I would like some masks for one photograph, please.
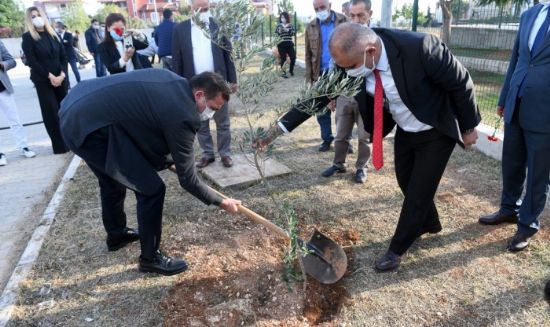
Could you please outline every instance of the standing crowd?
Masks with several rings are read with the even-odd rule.
[[[61,21],[53,29],[41,8],[31,7],[26,12],[26,28],[22,46],[38,97],[45,126],[56,154],[72,151],[84,159],[98,178],[102,204],[102,215],[109,250],[114,251],[133,241],[141,241],[140,270],[170,275],[184,271],[188,267],[183,260],[170,257],[159,250],[165,186],[156,171],[175,165],[181,186],[207,205],[214,204],[231,213],[238,212],[239,200],[220,198],[197,177],[195,168],[203,169],[215,162],[217,153],[224,168],[232,168],[229,98],[238,88],[236,69],[231,57],[231,38],[225,38],[215,44],[193,19],[175,23],[170,9],[163,10],[163,21],[156,29],[152,38],[127,28],[124,16],[115,13],[107,16],[103,28],[96,19],[85,33],[86,44],[94,60],[97,79],[83,82],[69,92],[68,65],[80,83],[74,48],[75,37]],[[420,33],[372,27],[371,0],[353,0],[345,4],[341,14],[334,11],[329,0],[311,0],[316,16],[305,28],[305,80],[310,83],[332,70],[340,70],[352,78],[364,78],[361,90],[356,96],[317,100],[316,105],[321,142],[318,151],[328,152],[334,142],[334,156],[331,165],[320,174],[326,178],[346,171],[346,156],[355,151],[350,142],[356,125],[358,144],[353,181],[366,184],[368,161],[377,170],[384,166],[383,138],[395,129],[394,158],[396,179],[404,198],[395,232],[386,252],[375,263],[376,270],[383,272],[397,269],[410,246],[423,235],[439,233],[443,228],[434,198],[449,159],[456,146],[468,148],[477,142],[476,127],[481,122],[472,79],[468,71],[437,37]],[[500,95],[497,112],[505,120],[502,168],[503,186],[500,210],[478,219],[481,224],[516,223],[517,229],[506,248],[513,253],[525,249],[540,227],[539,217],[546,206],[550,185],[550,127],[549,94],[541,83],[550,75],[550,1],[543,1],[523,13],[504,85]],[[16,64],[0,42],[0,106],[8,118],[18,145],[26,157],[36,155],[28,147],[13,99],[13,89],[5,72]],[[282,12],[275,31],[278,38],[277,52],[282,76],[287,78],[295,76],[296,46],[293,41],[296,31],[287,12]],[[266,138],[256,141],[255,147],[265,147],[280,135],[289,133],[311,117],[294,106],[269,131]],[[211,16],[209,0],[192,0],[191,5],[209,33],[217,33],[219,23]],[[123,204],[128,188],[136,193],[139,230],[128,228]],[[157,53],[164,70],[141,70],[152,65],[148,57]],[[200,161],[195,165],[193,145],[196,135],[202,151]],[[209,120],[214,120],[218,137],[215,151]],[[336,134],[332,132],[332,112],[335,112]],[[0,152],[0,165],[5,164],[5,157]]]

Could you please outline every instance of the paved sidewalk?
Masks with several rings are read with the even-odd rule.
[[[29,238],[36,226],[70,159],[73,154],[53,155],[50,141],[43,124],[25,127],[30,148],[39,154],[30,160],[23,157],[16,148],[10,130],[0,130],[0,150],[7,155],[8,165],[0,168],[0,293],[3,289],[22,253]],[[37,95],[32,83],[29,79],[29,69],[18,60],[17,67],[8,71],[15,89],[16,100],[22,124],[42,121]],[[87,69],[80,71],[82,78],[86,79],[95,77],[95,72],[89,64]],[[0,113],[0,127],[6,127],[7,123],[4,116]],[[71,85],[77,85],[73,75],[70,71]]]

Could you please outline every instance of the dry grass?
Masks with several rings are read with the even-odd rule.
[[[351,297],[335,320],[325,325],[363,326],[550,326],[548,306],[542,299],[542,288],[550,266],[549,233],[544,229],[534,241],[529,250],[519,254],[505,253],[505,243],[514,231],[514,227],[485,227],[477,224],[478,215],[496,210],[500,187],[499,163],[475,152],[455,151],[438,192],[437,201],[444,229],[440,235],[424,237],[413,246],[398,272],[377,275],[372,267],[374,262],[386,249],[395,227],[402,200],[393,172],[392,139],[386,141],[386,167],[380,172],[370,171],[366,185],[353,184],[352,172],[327,179],[320,176],[320,172],[331,164],[332,153],[318,153],[319,133],[316,121],[312,119],[291,135],[280,138],[276,143],[275,157],[293,170],[294,174],[271,181],[279,200],[292,203],[303,223],[306,235],[315,226],[332,233],[354,229],[362,235],[353,249],[355,260],[344,284]],[[116,253],[108,253],[105,246],[96,180],[84,165],[70,185],[70,190],[30,277],[25,281],[11,326],[100,326],[204,326],[258,325],[263,326],[307,326],[307,322],[300,317],[300,295],[276,285],[267,284],[271,313],[255,309],[254,300],[232,291],[231,279],[250,282],[239,287],[247,290],[262,286],[269,274],[269,280],[281,278],[280,241],[243,218],[228,216],[213,208],[206,207],[180,189],[174,176],[167,172],[161,173],[168,186],[165,208],[163,247],[172,254],[185,257],[191,264],[190,271],[175,277],[158,277],[138,273],[136,267],[139,248],[135,244]],[[261,214],[271,216],[272,207],[261,184],[245,189],[226,192]],[[288,97],[303,80],[297,77],[279,82],[267,103],[276,104]],[[186,318],[208,290],[208,284],[217,291],[216,302],[204,311],[205,317]],[[245,128],[245,122],[236,106],[232,124],[237,133]],[[135,200],[129,195],[127,202],[129,225],[135,226]],[[219,315],[231,305],[231,310],[241,310],[241,317]],[[266,125],[272,117],[264,117],[261,125]],[[542,219],[544,226],[549,216],[547,211]],[[195,301],[186,306],[183,300]],[[285,317],[281,312],[293,313]],[[356,158],[351,154],[350,163]]]

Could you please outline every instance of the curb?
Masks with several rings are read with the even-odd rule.
[[[495,135],[498,139],[497,141],[489,141],[488,137],[493,135],[494,127],[489,126],[484,124],[479,124],[476,128],[479,137],[476,143],[475,148],[486,155],[500,161],[502,160],[502,155],[504,134],[499,129]]]
[[[42,216],[38,225],[32,235],[7,284],[0,298],[0,327],[4,327],[10,320],[14,307],[15,302],[17,298],[19,286],[22,281],[27,278],[38,256],[43,243],[54,220],[57,213],[57,210],[63,199],[66,191],[66,184],[75,174],[78,167],[81,162],[81,158],[75,155],[71,161],[60,183],[50,201]]]

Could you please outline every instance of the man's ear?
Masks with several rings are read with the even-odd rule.
[[[204,91],[202,90],[194,90],[194,92],[193,92],[195,100],[197,100],[204,96]]]

